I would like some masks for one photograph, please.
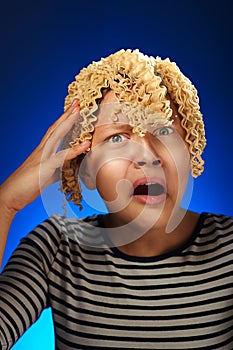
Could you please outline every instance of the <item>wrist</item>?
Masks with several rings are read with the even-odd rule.
[[[11,205],[7,198],[4,195],[2,188],[2,186],[0,186],[0,213],[1,217],[3,214],[6,218],[13,219],[17,212],[13,205]]]

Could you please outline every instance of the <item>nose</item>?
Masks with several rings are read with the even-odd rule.
[[[145,136],[143,137],[138,137],[141,138],[137,140],[137,149],[135,153],[134,162],[136,167],[143,167],[145,166],[150,167],[161,166],[162,162],[161,159],[155,149],[155,145],[151,143],[151,140]]]
[[[161,161],[158,159],[156,159],[151,162],[151,163],[153,166],[157,166],[160,165]],[[147,162],[143,161],[138,161],[136,162],[139,167],[141,167],[147,164]]]

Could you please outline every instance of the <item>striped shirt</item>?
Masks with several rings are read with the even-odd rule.
[[[25,331],[28,327],[36,321],[44,308],[51,307],[54,321],[56,345],[56,350],[87,349],[210,349],[233,349],[233,218],[226,216],[207,213],[202,213],[197,226],[190,240],[178,249],[160,256],[147,258],[128,256],[116,248],[106,247],[99,248],[80,242],[80,232],[89,236],[92,231],[95,236],[100,224],[100,216],[94,216],[83,220],[71,219],[54,215],[36,227],[28,236],[23,239],[6,266],[0,278],[1,321],[0,328],[0,342],[3,350],[9,349]]]

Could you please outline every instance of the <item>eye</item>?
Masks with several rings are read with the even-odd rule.
[[[173,133],[174,133],[174,129],[170,127],[162,127],[160,128],[156,130],[155,129],[154,135],[157,136],[164,136],[169,135]]]
[[[109,140],[106,141],[113,143],[120,143],[126,140],[127,139],[124,135],[120,134],[116,134],[114,135],[107,139]]]

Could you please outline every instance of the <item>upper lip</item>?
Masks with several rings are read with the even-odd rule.
[[[157,183],[163,186],[165,190],[165,192],[167,192],[166,185],[165,181],[161,178],[157,177],[142,177],[144,178],[137,179],[133,184],[133,189],[134,189],[140,185],[156,184]]]

